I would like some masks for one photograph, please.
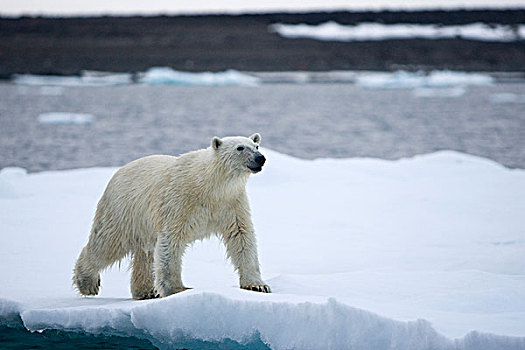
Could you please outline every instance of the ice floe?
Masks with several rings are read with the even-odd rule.
[[[482,23],[475,23],[460,25],[414,24],[393,24],[371,23],[360,23],[356,25],[343,25],[332,21],[317,25],[276,23],[270,26],[270,30],[286,38],[307,38],[325,41],[371,41],[405,39],[443,39],[460,38],[468,40],[505,42],[521,40],[525,40],[525,25],[512,26],[508,25],[490,25]]]
[[[356,78],[356,84],[369,89],[390,89],[431,88],[447,88],[460,86],[464,87],[472,85],[491,85],[495,80],[489,75],[481,73],[475,73],[451,71],[433,71],[429,73],[419,72],[395,71],[397,72],[371,72],[359,74]],[[448,90],[452,95],[460,94],[460,90]]]
[[[85,113],[78,113],[56,112],[52,112],[48,113],[45,113],[38,115],[37,119],[39,123],[44,124],[78,124],[76,125],[85,124],[91,124],[95,120],[95,116],[91,114]]]
[[[17,74],[13,76],[12,80],[15,84],[35,86],[63,86],[67,87],[78,86],[102,86],[123,85],[133,83],[133,75],[128,73],[97,72],[95,71],[85,71],[79,76],[67,76],[45,75],[23,74]]]
[[[222,72],[204,72],[198,73],[178,71],[168,67],[152,67],[140,77],[139,82],[147,84],[160,84],[183,85],[195,85],[214,86],[235,85],[254,86],[259,83],[259,79],[255,77],[240,72],[235,70],[229,70]]]
[[[194,338],[216,342],[227,339],[245,343],[257,336],[272,349],[339,349],[344,348],[375,349],[525,349],[525,276],[523,214],[525,207],[525,170],[506,168],[490,160],[450,151],[446,151],[394,161],[374,159],[335,159],[303,160],[262,149],[268,160],[264,172],[249,179],[248,189],[258,240],[263,275],[275,293],[265,294],[239,290],[237,277],[217,238],[195,243],[184,257],[183,280],[192,290],[158,300],[136,301],[130,299],[128,261],[103,273],[101,295],[85,299],[77,296],[71,285],[71,271],[76,258],[87,239],[96,204],[115,168],[96,168],[28,174],[20,168],[2,169],[0,177],[0,318],[18,315],[29,330],[53,329],[82,330],[94,333],[128,335],[149,339],[163,349],[183,339]]]

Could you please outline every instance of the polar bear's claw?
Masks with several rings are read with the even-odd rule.
[[[265,284],[260,284],[262,285],[253,285],[241,286],[242,289],[259,292],[266,293],[271,293],[271,290],[269,286]]]
[[[146,300],[160,298],[160,296],[159,294],[152,291],[148,293],[144,293],[143,295],[133,295],[133,298],[137,300]]]

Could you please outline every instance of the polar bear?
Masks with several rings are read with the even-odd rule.
[[[258,150],[261,137],[257,132],[249,137],[213,137],[209,148],[186,153],[177,157],[165,155],[148,156],[131,162],[117,171],[109,182],[98,204],[88,242],[81,252],[74,269],[73,282],[81,295],[95,295],[99,293],[100,281],[99,272],[130,254],[131,258],[131,292],[134,299],[145,299],[167,296],[187,289],[181,279],[182,258],[186,247],[193,242],[217,234],[226,246],[227,255],[238,272],[241,288],[270,294],[270,287],[261,279],[256,242],[245,185],[250,174],[261,172],[266,159]]]

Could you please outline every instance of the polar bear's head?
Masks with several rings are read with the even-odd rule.
[[[247,138],[238,136],[236,137],[225,137],[223,138],[213,137],[211,141],[211,147],[224,164],[231,168],[242,172],[257,173],[261,171],[266,159],[258,150],[261,139],[260,134],[256,133]]]

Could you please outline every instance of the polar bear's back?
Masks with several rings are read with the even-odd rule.
[[[153,242],[145,242],[155,238],[152,235],[156,229],[157,224],[155,216],[155,208],[160,207],[163,199],[159,196],[158,189],[164,187],[169,179],[170,168],[177,165],[177,157],[162,155],[155,155],[142,158],[131,162],[124,166],[115,173],[109,182],[98,204],[93,227],[98,233],[110,236],[124,245],[132,244],[138,240],[148,246]]]

